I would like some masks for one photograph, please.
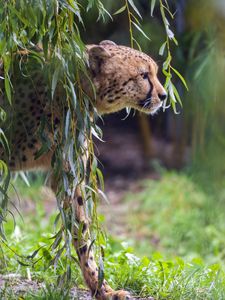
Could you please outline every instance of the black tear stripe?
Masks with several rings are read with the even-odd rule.
[[[150,88],[148,93],[146,97],[146,98],[143,99],[139,101],[139,105],[142,106],[144,106],[147,100],[151,100],[153,88],[153,86],[152,82],[148,79],[149,85],[150,83]]]
[[[150,85],[150,89],[147,95],[147,99],[150,98],[151,98],[153,89],[153,85],[149,78],[148,77],[148,81]]]

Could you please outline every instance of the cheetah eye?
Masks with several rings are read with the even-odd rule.
[[[148,77],[149,73],[147,72],[145,72],[141,74],[142,78],[144,79],[148,79]]]

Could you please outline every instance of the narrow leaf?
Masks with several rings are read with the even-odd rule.
[[[187,90],[188,91],[189,90],[186,82],[184,78],[180,73],[180,72],[171,66],[171,68],[174,72],[179,78],[180,79]]]
[[[161,46],[159,50],[159,55],[162,56],[163,56],[164,52],[167,42],[164,42]]]
[[[59,74],[59,67],[55,69],[52,79],[51,90],[51,96],[53,100],[55,90],[57,85]]]
[[[124,10],[125,12],[126,6],[125,4],[124,6],[123,6],[114,13],[113,15],[116,15],[122,13]]]
[[[170,64],[172,58],[170,53],[169,52],[166,60],[163,64],[163,69],[166,70],[168,69],[168,67]]]
[[[177,103],[175,102],[177,102],[174,94],[172,83],[170,82],[168,86],[169,96],[170,96],[171,102]]]
[[[30,185],[29,181],[27,177],[23,171],[20,171],[19,174],[27,186],[30,187]]]
[[[179,94],[175,86],[172,84],[173,91],[176,98],[180,105],[182,106],[182,102]]]
[[[103,283],[104,279],[104,266],[102,257],[99,258],[99,262],[98,277],[98,289],[100,289]]]
[[[128,0],[129,3],[133,9],[140,18],[141,20],[142,18],[142,17],[140,13],[134,3],[133,0]]]
[[[151,16],[153,16],[153,14],[155,6],[156,0],[151,0]]]
[[[136,23],[132,22],[133,24],[138,30],[139,31],[141,32],[143,36],[149,40],[151,39],[145,34],[145,33]]]
[[[12,100],[11,89],[10,82],[8,77],[8,73],[7,76],[5,76],[4,84],[6,92],[7,98],[10,104],[12,104]]]

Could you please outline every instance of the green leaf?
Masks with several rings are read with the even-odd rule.
[[[153,16],[153,14],[155,6],[156,0],[151,0],[151,7],[150,12],[151,10],[151,16]]]
[[[56,249],[59,245],[62,239],[62,231],[60,230],[56,235],[54,242],[52,245],[52,249]]]
[[[30,266],[30,264],[26,263],[23,262],[17,259],[17,262],[22,266]]]
[[[116,15],[121,13],[126,10],[126,5],[123,6],[114,13],[113,15]]]
[[[98,289],[100,289],[103,283],[104,279],[104,266],[102,257],[100,255],[99,261],[98,276]]]
[[[66,114],[65,124],[64,127],[65,137],[67,138],[69,137],[69,133],[71,121],[71,113],[69,109],[68,110]]]
[[[188,91],[189,90],[186,82],[184,78],[180,73],[180,72],[171,66],[171,68],[174,72],[180,79],[187,90]]]
[[[20,175],[22,179],[29,188],[30,186],[30,185],[29,181],[27,177],[23,171],[20,171],[19,174]]]
[[[167,42],[164,42],[161,46],[159,50],[159,55],[162,56],[163,56],[165,48],[167,44]]]
[[[173,109],[173,111],[175,114],[179,114],[179,113],[176,108],[176,102],[171,101],[171,105]]]
[[[172,39],[174,42],[176,46],[178,46],[178,42],[175,37],[175,35]]]
[[[100,184],[101,189],[104,191],[104,178],[102,173],[100,169],[98,167],[96,170],[97,174]]]
[[[169,52],[165,62],[163,64],[163,70],[167,70],[170,65],[170,63],[172,58],[170,53]]]
[[[70,81],[72,80],[68,80],[69,82],[70,89],[73,102],[72,101],[73,105],[74,110],[75,109],[77,105],[77,98],[76,93],[74,88],[74,84]]]
[[[104,142],[101,137],[100,135],[99,137],[99,135],[96,131],[94,127],[92,127],[91,130],[92,135],[96,138],[102,142]]]
[[[6,120],[7,114],[3,108],[1,106],[0,109],[0,119],[4,122]]]
[[[105,193],[99,189],[98,190],[99,197],[100,195],[104,201],[108,204],[110,204],[110,203]]]
[[[42,248],[42,252],[43,256],[45,259],[45,261],[50,261],[52,258],[50,251],[45,248]]]
[[[67,265],[66,275],[67,281],[70,281],[71,279],[71,275],[72,273],[70,265]]]
[[[129,3],[133,9],[140,18],[141,20],[142,18],[142,17],[140,13],[134,3],[133,0],[128,0]]]
[[[55,90],[58,82],[59,73],[60,69],[60,67],[56,67],[52,77],[51,92],[51,96],[53,100]]]
[[[176,103],[176,101],[177,103],[176,98],[174,94],[172,82],[169,82],[168,89],[169,95],[172,102]]]
[[[5,180],[3,179],[6,178],[8,174],[8,169],[7,165],[4,161],[0,160],[0,166],[1,180]],[[1,192],[2,194],[2,191]]]
[[[34,25],[30,22],[29,22],[28,18],[24,18],[21,14],[21,12],[20,12],[13,7],[12,5],[8,4],[8,7],[18,18],[25,26],[30,27],[32,28],[33,26]]]
[[[149,40],[151,39],[145,34],[145,33],[137,24],[132,21],[133,24],[138,30],[139,31],[141,32],[143,36]]]
[[[8,157],[10,154],[10,150],[9,146],[8,141],[3,130],[0,128],[0,143],[4,146],[2,147],[6,150]]]
[[[43,246],[42,246],[40,247],[34,251],[31,255],[29,255],[25,258],[29,259],[32,259],[37,255],[41,248],[42,250]]]
[[[173,91],[176,98],[180,105],[182,106],[182,102],[179,94],[174,84],[172,84]]]
[[[168,38],[170,39],[174,39],[174,35],[173,31],[168,27],[170,26],[166,26],[166,30]]]
[[[138,48],[139,51],[142,51],[141,47],[137,40],[134,38],[132,38],[132,39]]]
[[[11,90],[10,81],[8,75],[9,74],[6,74],[4,82],[5,89],[7,97],[8,100],[11,105],[12,103],[12,97]]]

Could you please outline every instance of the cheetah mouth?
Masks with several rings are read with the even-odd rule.
[[[158,99],[152,98],[153,97],[149,98],[139,101],[137,109],[142,112],[149,114],[154,114],[162,106],[163,102]]]

